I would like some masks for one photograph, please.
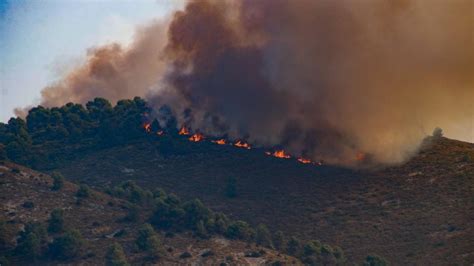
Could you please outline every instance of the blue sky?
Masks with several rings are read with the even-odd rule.
[[[5,122],[12,116],[14,108],[35,104],[39,101],[41,89],[58,78],[74,63],[80,62],[84,58],[87,48],[110,42],[118,42],[126,44],[130,41],[136,27],[156,18],[162,18],[183,6],[183,1],[169,0],[140,0],[136,1],[88,0],[29,0],[0,0],[0,121]]]

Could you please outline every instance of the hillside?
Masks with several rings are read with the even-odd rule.
[[[124,200],[113,197],[97,191],[90,191],[91,195],[79,202],[77,194],[78,186],[66,181],[63,188],[58,191],[51,190],[52,180],[49,176],[12,163],[0,164],[0,175],[1,179],[0,192],[2,204],[0,211],[0,221],[4,221],[6,230],[1,236],[5,235],[6,244],[0,248],[0,257],[9,253],[15,244],[15,236],[30,222],[37,222],[46,225],[53,209],[62,209],[64,213],[64,222],[66,229],[78,229],[85,241],[80,255],[66,260],[52,260],[47,257],[38,258],[33,264],[42,264],[54,265],[59,263],[95,265],[104,264],[107,248],[114,243],[120,243],[123,247],[129,262],[135,265],[147,264],[168,265],[196,264],[229,265],[257,265],[270,264],[278,261],[285,264],[300,264],[298,259],[281,254],[275,251],[237,240],[231,240],[216,236],[206,239],[196,237],[193,233],[184,231],[179,233],[167,234],[159,232],[159,238],[162,244],[163,253],[160,258],[151,260],[147,257],[147,253],[137,251],[134,243],[140,226],[146,221],[146,216],[149,210],[145,208],[141,209],[138,220],[133,222],[126,222],[122,219],[127,215],[128,203]],[[32,261],[15,257],[9,262],[13,265],[31,265]],[[61,234],[53,233],[48,236],[47,243]],[[190,254],[183,257],[186,252]]]
[[[199,143],[187,143],[183,140],[175,140],[175,154],[163,153],[165,141],[154,135],[142,140],[82,155],[61,167],[60,171],[69,178],[94,184],[98,187],[104,187],[130,178],[147,187],[160,186],[185,198],[198,197],[214,209],[222,211],[233,218],[244,219],[254,224],[265,223],[273,230],[281,230],[289,234],[295,234],[303,239],[316,238],[333,245],[342,246],[350,260],[361,261],[368,253],[380,254],[393,264],[450,264],[454,263],[469,264],[474,261],[474,231],[470,223],[474,218],[474,203],[473,199],[474,183],[474,145],[444,138],[426,140],[419,154],[403,165],[377,170],[361,170],[357,171],[327,166],[304,165],[292,160],[286,160],[262,155],[262,150],[243,150],[228,146],[224,147],[205,142]],[[225,191],[229,178],[236,178],[237,198],[226,197]]]

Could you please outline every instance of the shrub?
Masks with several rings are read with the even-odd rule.
[[[160,240],[159,240],[158,236],[151,225],[149,224],[145,224],[139,229],[137,238],[135,242],[135,243],[139,250],[143,251],[147,251],[148,253],[154,257],[157,257],[163,254],[163,247]]]
[[[319,241],[315,241],[313,240],[306,243],[303,248],[303,254],[306,256],[310,256],[316,254],[320,254],[321,252],[321,244]]]
[[[41,244],[40,240],[38,236],[35,232],[27,232],[19,239],[18,244],[15,250],[15,253],[21,257],[29,261],[33,261],[37,259],[37,258],[41,256]]]
[[[288,254],[293,256],[297,256],[300,251],[300,241],[295,237],[291,237],[288,242],[287,245],[287,252]]]
[[[196,227],[195,232],[196,230],[196,235],[201,238],[206,238],[208,237],[208,233],[206,229],[202,220],[201,220],[197,223]]]
[[[381,257],[377,255],[370,255],[368,256],[367,256],[363,264],[363,266],[384,266],[388,265],[384,258]]]
[[[443,137],[443,130],[441,128],[437,127],[433,130],[432,136],[436,138],[440,138]]]
[[[86,198],[90,197],[91,192],[89,186],[85,184],[81,184],[77,192],[76,193],[76,197],[81,198]]]
[[[51,213],[48,222],[48,232],[52,233],[56,233],[61,232],[64,228],[64,222],[63,213],[64,213],[62,209],[54,209]]]
[[[179,258],[184,259],[192,257],[191,253],[190,253],[186,251],[187,252],[183,252],[179,257]]]
[[[53,178],[53,184],[51,188],[51,189],[56,191],[62,189],[64,185],[64,178],[60,173],[56,172],[54,172],[51,177]]]
[[[124,218],[124,220],[130,222],[134,222],[138,221],[139,217],[139,210],[138,206],[137,206],[133,204],[129,204],[131,205],[127,206],[127,214]]]
[[[196,199],[194,199],[183,204],[183,208],[185,213],[184,220],[185,226],[186,226],[191,229],[196,229],[197,224],[200,222],[207,222],[209,219],[212,213],[208,208],[204,206],[200,200]]]
[[[226,233],[226,237],[233,239],[249,240],[253,239],[253,237],[255,233],[251,227],[245,222],[240,220],[235,222],[234,222],[228,226]]]
[[[284,232],[278,231],[274,234],[273,239],[273,244],[275,248],[275,249],[280,250],[285,250],[286,246],[286,242],[285,237],[283,233]]]
[[[49,251],[53,258],[64,260],[70,259],[80,255],[81,254],[82,246],[84,245],[84,241],[79,231],[75,230],[70,230],[62,236],[55,238],[50,246]]]
[[[115,243],[108,247],[105,259],[106,259],[105,264],[108,266],[128,266],[129,264],[127,261],[125,254],[122,247],[119,243]]]
[[[35,208],[34,207],[34,203],[31,201],[25,201],[22,206],[27,209]]]
[[[271,238],[271,235],[267,227],[263,224],[259,224],[257,227],[255,240],[258,245],[261,245],[265,247],[272,248],[273,246]]]
[[[225,191],[225,195],[230,198],[233,198],[237,196],[237,194],[236,179],[232,177],[226,181]]]

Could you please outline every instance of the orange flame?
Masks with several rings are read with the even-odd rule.
[[[157,130],[157,135],[160,136],[164,135],[164,131],[163,130],[159,130],[158,132]]]
[[[306,164],[313,162],[309,159],[301,157],[300,156],[297,160],[301,163]]]
[[[188,129],[184,126],[182,126],[179,132],[179,135],[189,135],[190,133]]]
[[[194,142],[198,142],[204,139],[204,136],[201,134],[199,133],[195,133],[197,134],[194,134],[190,137],[187,139]]]
[[[143,126],[146,132],[149,133],[151,132],[151,124],[149,123],[145,123],[147,124],[143,124],[145,125]]]
[[[235,144],[234,142],[234,146],[241,148],[250,149],[251,149],[250,145],[247,143],[240,140],[238,140]]]
[[[271,155],[278,158],[283,158],[287,159],[292,157],[288,154],[284,152],[286,151],[282,150],[277,150]]]
[[[219,145],[225,145],[226,143],[225,139],[221,139],[217,140],[212,140],[211,142],[215,143]]]
[[[364,161],[366,158],[366,154],[362,152],[358,152],[356,155],[356,160],[360,162]]]

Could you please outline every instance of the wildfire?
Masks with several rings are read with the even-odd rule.
[[[219,145],[225,145],[226,143],[225,139],[221,139],[217,140],[212,140],[211,142],[215,143]]]
[[[179,132],[179,135],[189,135],[190,133],[188,129],[184,126],[182,126]]]
[[[144,128],[147,133],[150,133],[151,131],[151,124],[150,123],[146,123],[145,125],[144,123]]]
[[[283,150],[276,150],[275,152],[268,154],[278,158],[283,158],[287,159],[292,157]]]
[[[241,148],[250,149],[251,149],[250,145],[247,143],[240,140],[238,140],[235,144],[234,142],[234,146]]]
[[[159,136],[160,136],[164,135],[164,131],[163,130],[159,130],[159,132],[158,130],[156,134]]]
[[[356,160],[360,162],[364,161],[366,158],[366,154],[362,152],[358,152],[356,155]]]
[[[194,142],[198,142],[204,139],[204,136],[201,134],[199,133],[195,133],[197,134],[194,134],[190,137],[187,139]]]
[[[297,160],[301,163],[306,164],[312,163],[313,162],[309,159],[301,157],[300,156]]]

